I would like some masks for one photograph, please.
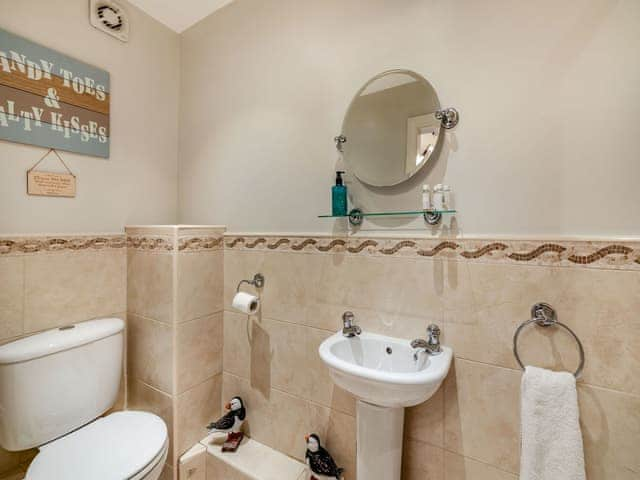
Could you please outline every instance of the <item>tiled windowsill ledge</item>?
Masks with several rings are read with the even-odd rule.
[[[302,480],[307,478],[306,465],[256,441],[246,437],[236,452],[221,452],[220,435],[213,434],[205,438],[184,454],[180,459],[180,479],[189,480]]]

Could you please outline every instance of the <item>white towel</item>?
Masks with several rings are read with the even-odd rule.
[[[554,372],[544,369],[527,366],[522,379],[521,392],[521,425],[522,445],[520,475],[520,480],[585,480],[584,456],[577,399],[576,382],[572,374],[565,372]]]

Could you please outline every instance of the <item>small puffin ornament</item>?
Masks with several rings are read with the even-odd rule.
[[[207,427],[210,433],[227,433],[227,438],[222,447],[222,451],[235,451],[242,440],[244,435],[241,430],[243,424],[246,416],[246,412],[243,401],[237,396],[232,398],[230,402],[224,406],[228,411],[225,415],[215,422],[210,423]]]
[[[305,458],[307,464],[311,472],[310,480],[341,480],[344,469],[338,468],[335,462],[329,453],[321,446],[319,437],[315,434],[311,434],[305,437],[307,448]]]

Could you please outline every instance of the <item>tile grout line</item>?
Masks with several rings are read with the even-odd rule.
[[[171,441],[173,449],[172,456],[172,463],[170,466],[173,471],[173,479],[177,480],[177,468],[173,468],[179,464],[177,438],[178,440],[178,408],[177,379],[178,371],[177,362],[178,358],[177,347],[178,349],[177,340],[178,300],[178,256],[176,252],[178,247],[178,239],[177,230],[171,231],[171,240],[173,251],[169,252],[171,256],[172,280],[172,317],[171,321],[172,351],[172,392],[171,397],[172,409],[173,437]]]

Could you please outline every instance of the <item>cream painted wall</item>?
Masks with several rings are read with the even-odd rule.
[[[330,191],[338,159],[331,140],[340,130],[342,119],[353,94],[373,75],[390,68],[410,68],[423,75],[434,85],[442,105],[458,107],[462,123],[449,136],[439,159],[414,180],[394,190],[369,190],[351,180],[350,189],[365,209],[414,208],[420,205],[420,184],[445,181],[453,186],[458,209],[457,228],[464,234],[640,236],[640,141],[640,1],[630,0],[511,1],[345,0],[237,0],[183,33],[182,50],[179,197],[179,220],[186,223],[223,223],[232,231],[294,231],[323,232],[341,228],[341,223],[315,218],[330,209]],[[424,225],[397,220],[390,224],[368,224],[367,228],[386,227],[406,229]]]
[[[78,177],[77,198],[71,199],[26,196],[26,172],[46,151],[41,148],[0,141],[0,233],[43,233],[121,232],[125,224],[176,222],[179,65],[179,36],[132,6],[128,7],[131,24],[130,42],[123,43],[94,29],[88,21],[88,0],[0,0],[0,27],[109,71],[111,75],[111,155],[109,160],[62,152],[63,158]],[[55,161],[49,161],[46,167],[59,168]]]

